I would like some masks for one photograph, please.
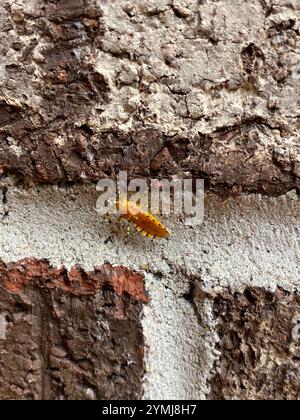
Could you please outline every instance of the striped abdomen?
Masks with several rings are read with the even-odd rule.
[[[171,235],[169,232],[158,219],[148,212],[144,211],[139,207],[131,202],[126,200],[124,200],[118,203],[119,209],[122,212],[121,217],[126,219],[130,221],[137,229],[141,234],[150,238],[150,239],[157,238],[167,238]]]

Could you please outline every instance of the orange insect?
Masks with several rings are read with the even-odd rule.
[[[124,218],[130,221],[142,235],[146,236],[151,239],[156,238],[161,238],[165,239],[169,237],[170,233],[167,228],[163,226],[163,225],[158,219],[148,212],[143,210],[137,205],[125,199],[118,202],[118,206],[121,213],[120,217]]]

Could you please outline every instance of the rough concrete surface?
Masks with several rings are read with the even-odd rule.
[[[215,326],[219,320],[214,313],[214,299],[204,295],[242,292],[250,285],[259,289],[264,288],[274,293],[279,285],[288,291],[299,290],[300,276],[299,220],[300,216],[299,197],[293,193],[274,199],[258,196],[242,196],[225,202],[213,195],[206,195],[205,219],[204,224],[198,228],[186,227],[183,222],[173,217],[163,220],[173,233],[169,241],[151,241],[135,232],[127,223],[114,217],[101,218],[95,210],[97,195],[94,188],[86,186],[65,188],[53,187],[38,187],[26,189],[7,184],[4,203],[1,208],[2,218],[0,226],[0,258],[6,263],[19,260],[25,257],[46,258],[55,267],[60,267],[63,262],[69,269],[77,263],[87,271],[106,263],[118,266],[123,265],[145,273],[146,283],[150,301],[144,308],[143,324],[145,343],[149,348],[146,358],[146,373],[144,387],[144,398],[205,398],[211,392],[209,383],[220,350],[217,345],[219,339]],[[292,313],[290,323],[292,329]]]
[[[0,4],[0,171],[49,183],[89,180],[97,180],[102,176],[114,175],[119,169],[128,169],[131,173],[145,176],[169,174],[184,172],[205,177],[210,188],[224,192],[236,189],[277,195],[299,187],[300,167],[299,134],[299,59],[299,2],[295,0],[276,1],[270,0],[235,1],[191,0],[112,0],[56,0],[50,1],[6,0]]]

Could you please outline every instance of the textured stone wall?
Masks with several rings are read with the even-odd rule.
[[[21,311],[20,323],[26,314],[32,323],[22,336],[37,346],[41,328],[35,327],[41,310],[46,313],[44,336],[48,346],[29,355],[35,360],[44,354],[45,365],[38,373],[37,382],[43,373],[49,381],[48,358],[56,347],[63,350],[62,362],[77,366],[76,354],[81,355],[82,339],[87,352],[85,358],[98,365],[85,368],[85,375],[76,374],[72,379],[77,397],[84,398],[86,387],[94,390],[96,397],[190,398],[299,398],[298,364],[300,337],[297,321],[300,317],[299,299],[300,259],[299,234],[300,209],[298,196],[294,193],[274,199],[254,195],[231,198],[225,202],[220,198],[207,193],[204,225],[197,228],[187,228],[177,216],[163,219],[173,235],[168,241],[152,241],[140,235],[126,223],[114,218],[100,218],[95,209],[97,194],[93,186],[23,188],[6,179],[5,203],[0,206],[1,289],[0,319],[13,319],[6,328],[6,340],[18,339],[18,324],[15,320],[15,311]],[[60,386],[54,394],[44,390],[45,397],[73,398],[64,385],[69,383],[63,376],[59,365]],[[118,372],[116,380],[125,380],[128,386],[105,392],[97,388],[111,383],[112,372]],[[71,336],[78,341],[76,349],[65,344]],[[8,351],[14,347],[0,338],[0,345]],[[13,353],[14,361],[23,356],[17,348]],[[1,389],[6,390],[15,383],[6,381]],[[15,300],[23,302],[22,309],[13,307]],[[26,396],[26,388],[20,388],[17,395]],[[99,340],[102,346],[101,358],[97,351]],[[25,382],[23,366],[18,375]],[[259,390],[259,382],[265,377],[264,385]],[[78,312],[83,321],[77,326]],[[108,327],[115,332],[112,338],[109,334]],[[52,308],[58,307],[59,319]],[[64,326],[71,326],[69,336]],[[12,366],[23,365],[23,359]],[[8,363],[1,366],[6,372]]]
[[[106,266],[98,267],[92,274],[74,266],[69,272],[63,268],[55,269],[45,261],[28,259],[18,262],[0,266],[0,309],[2,320],[2,339],[0,343],[1,354],[0,371],[0,399],[112,399],[118,396],[121,399],[135,399],[141,396],[141,381],[144,369],[143,364],[144,342],[139,316],[141,311],[141,302],[147,302],[148,298],[143,291],[143,279],[141,275],[122,268]]]
[[[213,306],[217,321],[217,329],[220,340],[217,347],[220,352],[220,356],[215,365],[215,373],[211,380],[211,388],[210,399],[258,399],[277,400],[281,399],[294,400],[299,400],[300,394],[299,356],[300,352],[299,341],[300,336],[297,332],[298,341],[293,336],[293,330],[299,321],[300,307],[300,294],[290,293],[280,288],[273,292],[257,288],[247,288],[244,293],[231,294],[227,293],[221,294],[215,297]]]
[[[299,288],[300,282],[299,207],[300,173],[300,8],[298,0],[40,0],[0,0],[0,399],[131,399],[135,398],[230,399],[300,399],[298,322],[300,318]],[[204,178],[207,190],[205,220],[201,227],[188,228],[174,215],[164,220],[173,233],[169,241],[153,242],[141,237],[115,218],[102,219],[95,213],[96,193],[94,183],[103,177],[115,178],[120,169],[145,179],[174,175]]]
[[[103,1],[90,0],[34,1],[1,1],[0,92],[1,115],[0,120],[0,173],[12,172],[23,178],[46,182],[94,180],[122,169],[144,176],[185,172],[204,176],[212,188],[277,194],[299,187],[300,166],[299,159],[299,5],[297,0],[270,1],[254,0],[250,1],[146,0],[131,1],[127,0]]]

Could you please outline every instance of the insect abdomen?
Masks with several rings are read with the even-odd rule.
[[[126,200],[126,201],[118,204],[122,212],[121,217],[122,217],[130,221],[137,229],[141,234],[150,238],[168,238],[170,235],[169,231],[165,228],[161,222],[149,212],[144,211],[134,204]]]

